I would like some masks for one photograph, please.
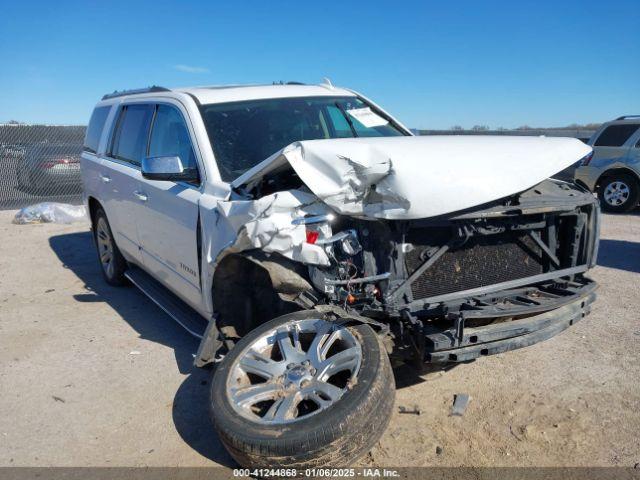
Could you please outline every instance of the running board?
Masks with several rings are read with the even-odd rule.
[[[125,276],[143,293],[171,317],[189,333],[197,338],[201,339],[204,335],[207,325],[207,321],[198,313],[160,283],[138,267],[131,267],[125,272]]]

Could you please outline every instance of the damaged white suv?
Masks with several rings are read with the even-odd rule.
[[[599,212],[595,197],[579,186],[547,178],[587,155],[592,149],[576,139],[525,137],[417,137],[378,106],[353,91],[325,85],[289,85],[204,87],[169,90],[158,87],[106,95],[96,106],[87,131],[81,166],[84,188],[103,274],[109,284],[133,283],[201,341],[194,360],[198,367],[216,363],[211,392],[211,415],[220,439],[240,465],[259,467],[345,466],[376,443],[389,421],[394,401],[394,379],[390,363],[436,364],[459,363],[529,345],[550,338],[588,314],[596,285],[583,274],[595,264],[598,241]]]

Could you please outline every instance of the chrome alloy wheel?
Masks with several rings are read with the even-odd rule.
[[[320,319],[312,318],[292,321],[263,334],[241,353],[231,367],[227,388],[227,394],[233,408],[243,417],[262,424],[278,424],[294,422],[318,413],[328,408],[349,392],[350,387],[356,382],[362,359],[362,348],[356,336],[345,326]]]
[[[630,187],[625,183],[621,181],[617,180],[612,182],[607,185],[604,191],[604,198],[607,204],[615,207],[620,206],[627,202],[629,198],[630,194]]]
[[[110,279],[114,274],[114,244],[106,220],[102,217],[100,217],[97,222],[96,227],[96,240],[100,262],[105,273]]]

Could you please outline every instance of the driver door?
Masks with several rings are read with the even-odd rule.
[[[138,229],[142,250],[142,255],[145,269],[196,310],[202,310],[202,302],[199,260],[199,240],[198,208],[201,195],[199,183],[150,180],[142,177],[140,181],[140,192],[145,197],[144,206],[140,210]],[[156,105],[150,131],[147,157],[179,156],[185,168],[197,168],[197,162],[189,131],[183,114],[176,105],[162,103]]]

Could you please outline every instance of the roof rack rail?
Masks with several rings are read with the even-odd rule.
[[[105,94],[101,99],[104,100],[130,95],[146,93],[163,92],[171,91],[167,88],[154,85],[146,88],[135,89],[119,91],[115,91],[109,94]]]
[[[286,81],[279,80],[281,81],[274,81],[273,80],[272,85],[306,85],[305,83],[297,81]]]
[[[624,115],[617,118],[615,119],[618,120],[623,120],[629,118],[640,118],[640,115]]]

